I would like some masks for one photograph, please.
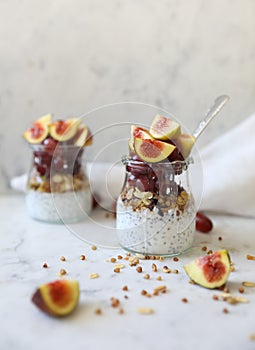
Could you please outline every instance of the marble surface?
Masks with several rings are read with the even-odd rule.
[[[114,235],[114,230],[109,233],[104,227],[114,227],[115,222],[112,216],[107,217],[105,212],[98,211],[93,214],[94,221],[83,222],[84,231],[89,231],[97,236],[97,250],[92,250],[91,245],[77,238],[66,226],[45,224],[31,220],[27,215],[23,196],[0,196],[1,243],[0,248],[0,296],[1,350],[54,349],[118,349],[125,350],[135,348],[152,350],[161,347],[182,350],[188,349],[225,350],[254,349],[255,343],[249,337],[254,334],[255,288],[245,288],[245,292],[242,296],[248,299],[250,303],[232,305],[211,298],[220,292],[209,290],[190,284],[182,266],[195,257],[205,254],[200,250],[202,246],[212,249],[228,248],[236,270],[231,273],[227,285],[232,294],[241,295],[238,291],[242,281],[254,281],[255,261],[246,260],[246,254],[255,254],[254,220],[227,216],[211,216],[214,222],[214,230],[209,234],[196,233],[194,248],[174,262],[172,258],[168,258],[163,261],[156,261],[158,272],[152,272],[151,261],[140,260],[143,270],[140,274],[124,260],[118,261],[126,265],[119,274],[113,272],[114,264],[106,260],[119,254],[125,257],[125,252],[116,246],[111,248],[99,244],[106,234]],[[60,278],[57,275],[62,267],[67,270],[66,277],[79,280],[81,293],[79,306],[73,314],[63,319],[52,318],[39,311],[31,302],[31,296],[38,285]],[[150,292],[159,285],[167,285],[167,293],[149,298],[141,295],[141,289]],[[111,307],[110,297],[118,298],[125,313],[120,314],[118,309]],[[168,274],[161,272],[164,265],[179,270],[179,274]],[[137,309],[142,307],[154,309],[154,313],[149,315],[138,314]],[[89,279],[89,273],[99,273],[99,279]],[[101,308],[103,314],[95,315],[96,308]],[[78,259],[82,253],[86,255],[85,262]],[[143,277],[146,272],[152,277],[147,281]],[[45,261],[50,266],[46,269],[41,267]],[[121,290],[124,285],[128,285],[128,291]],[[183,303],[181,298],[187,298],[189,303]],[[61,261],[60,256],[65,256],[67,261]],[[228,314],[223,313],[224,308],[229,310]],[[156,279],[161,274],[162,282]]]
[[[254,39],[255,25],[254,17],[255,5],[254,0],[218,0],[214,1],[192,0],[143,0],[137,1],[105,0],[74,0],[71,5],[69,0],[45,0],[39,3],[32,0],[0,1],[0,151],[3,156],[0,163],[0,192],[7,192],[10,178],[27,170],[30,154],[21,136],[31,122],[48,112],[53,112],[57,118],[83,115],[93,109],[108,104],[125,101],[134,101],[162,108],[174,114],[188,128],[193,130],[215,97],[224,93],[230,95],[231,100],[222,113],[221,119],[214,122],[200,141],[204,145],[255,111],[254,93],[255,89],[254,72],[255,43]],[[106,119],[109,126],[116,122],[111,109],[107,109],[99,116],[93,113],[89,125],[94,133]],[[154,113],[148,112],[144,118],[137,112],[126,114],[118,113],[118,122],[136,121],[150,123]],[[97,151],[104,147],[105,134],[101,133],[96,143]],[[119,135],[119,130],[108,128],[109,139],[115,140]],[[104,155],[106,160],[113,156],[112,151]]]

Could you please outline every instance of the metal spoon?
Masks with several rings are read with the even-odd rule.
[[[207,126],[212,120],[219,112],[222,108],[228,101],[229,100],[229,96],[225,95],[221,95],[215,99],[213,106],[211,106],[207,112],[205,117],[199,124],[197,128],[193,134],[193,138],[194,137],[196,141],[197,139]]]

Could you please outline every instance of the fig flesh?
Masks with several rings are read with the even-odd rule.
[[[32,301],[39,309],[48,314],[54,316],[65,316],[69,314],[74,310],[78,303],[79,299],[79,285],[77,281],[73,280],[69,280],[61,279],[63,280],[58,280],[45,284],[41,285],[35,292],[32,297]]]
[[[229,276],[231,263],[229,254],[227,250],[220,250],[212,254],[201,257],[184,266],[185,271],[192,281],[199,285],[209,289],[219,288],[225,284]]]
[[[129,147],[131,151],[131,152],[135,152],[134,145],[134,139],[137,138],[146,139],[150,139],[152,140],[153,138],[147,130],[141,127],[134,125],[132,125],[131,128],[131,136],[128,143]]]
[[[59,120],[49,125],[49,130],[50,136],[54,138],[55,140],[63,142],[72,139],[75,135],[76,134],[81,122],[78,118],[72,118],[65,121],[61,120]]]
[[[27,141],[32,144],[38,144],[42,142],[48,135],[48,127],[51,122],[51,114],[47,114],[34,122],[32,127],[25,131],[23,135],[26,141]]]
[[[140,159],[149,163],[154,163],[159,162],[167,158],[176,148],[174,145],[164,142],[157,140],[134,138],[134,146],[136,154],[138,155]]]
[[[181,128],[179,124],[173,120],[170,119],[164,116],[160,116],[158,113],[154,118],[150,128],[150,133],[155,139],[162,140],[168,140],[175,139],[179,136],[181,132]]]

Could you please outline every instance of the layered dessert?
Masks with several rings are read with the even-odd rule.
[[[29,214],[36,219],[49,222],[75,222],[83,219],[91,212],[92,199],[87,176],[83,168],[82,159],[84,148],[88,145],[92,143],[92,137],[89,129],[86,125],[82,125],[80,120],[76,118],[65,120],[52,121],[52,115],[46,115],[35,122],[23,135],[25,139],[30,145],[33,151],[32,164],[28,177],[26,201]]]
[[[156,115],[149,130],[136,126],[131,126],[131,137],[129,141],[129,156],[124,158],[123,162],[126,168],[126,180],[117,203],[117,229],[119,241],[122,246],[130,251],[150,255],[176,255],[186,250],[192,246],[195,229],[195,220],[196,208],[188,180],[189,155],[195,140],[191,135],[182,133],[180,125],[174,121],[162,116]]]

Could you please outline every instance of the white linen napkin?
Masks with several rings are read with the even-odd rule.
[[[27,179],[27,175],[26,173],[15,177],[10,180],[10,186],[13,190],[23,192],[27,191],[26,190]]]
[[[202,201],[199,209],[236,215],[255,217],[255,114],[250,117],[216,139],[201,150],[200,155],[202,160],[203,172],[203,188]],[[88,163],[87,171],[89,176],[92,193],[97,194],[101,206],[106,209],[111,210],[114,202],[121,190],[124,179],[124,166],[120,164],[114,166],[110,163]],[[10,185],[14,190],[25,191],[27,178],[27,174],[11,179]]]
[[[203,179],[204,187],[201,205],[201,209],[237,215],[255,217],[255,114],[254,114],[233,128],[216,139],[201,150],[200,155],[202,159],[203,171]]]

